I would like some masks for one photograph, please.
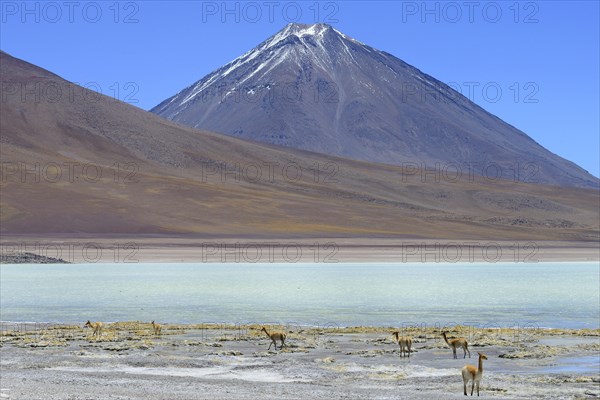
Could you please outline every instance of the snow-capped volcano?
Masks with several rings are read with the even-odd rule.
[[[461,168],[463,173],[490,174],[487,166],[495,164],[492,174],[523,181],[566,185],[598,187],[598,180],[576,165],[546,150],[522,132],[487,112],[448,86],[388,53],[373,48],[345,35],[327,24],[290,24],[251,50],[203,78],[152,109],[153,113],[186,125],[259,141],[361,160],[395,164],[416,163],[427,168],[443,167],[452,163],[452,169]]]
[[[152,111],[162,115],[164,110],[174,103],[176,98],[184,105],[201,94],[204,102],[209,93],[214,93],[215,83],[219,89],[217,94],[221,94],[223,100],[246,89],[246,94],[257,94],[255,89],[260,88],[269,90],[274,86],[292,83],[275,81],[263,78],[283,63],[292,63],[301,68],[313,68],[305,64],[307,59],[312,59],[316,65],[325,72],[330,68],[333,61],[331,53],[328,49],[338,41],[345,47],[346,54],[351,54],[344,41],[349,40],[356,44],[363,45],[359,42],[350,38],[326,24],[315,24],[311,25],[294,23],[287,25],[284,29],[260,44],[256,47],[223,67],[215,71],[180,93],[186,93],[182,100],[179,94],[155,107]],[[253,78],[263,84],[257,84],[243,85]],[[176,112],[163,115],[173,119],[180,110]],[[300,94],[294,93],[289,89],[288,97]],[[291,65],[282,65],[287,68]]]

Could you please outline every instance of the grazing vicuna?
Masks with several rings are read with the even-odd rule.
[[[408,357],[410,357],[411,350],[412,344],[412,337],[408,336],[399,336],[399,332],[397,331],[393,333],[393,334],[400,348],[400,356],[404,358],[404,353],[406,352]]]
[[[103,327],[103,323],[101,322],[91,322],[89,319],[84,326],[84,329],[88,327],[93,329],[93,331],[92,336],[95,337],[99,338],[102,332]]]
[[[151,323],[153,327],[155,336],[156,335],[160,335],[161,333],[162,327],[163,326],[157,323],[156,324],[154,320]]]
[[[277,331],[270,332],[264,327],[262,327],[261,331],[265,332],[265,333],[271,340],[268,350],[270,350],[271,346],[275,344],[275,350],[277,350],[277,345],[276,340],[279,340],[281,343],[280,349],[282,349],[285,344],[285,341],[287,336],[285,332]]]
[[[462,348],[464,352],[464,354],[463,358],[466,358],[467,351],[470,359],[472,357],[468,348],[468,343],[466,339],[464,338],[448,339],[445,330],[444,332],[443,330],[442,335],[445,341],[449,346],[452,349],[454,358],[455,360],[457,357],[456,351],[458,347]]]
[[[461,369],[463,379],[463,383],[464,395],[467,396],[467,385],[470,380],[472,381],[471,392],[471,396],[473,396],[473,390],[476,385],[477,389],[477,396],[479,396],[480,382],[482,378],[483,370],[483,360],[487,360],[487,357],[483,353],[478,353],[479,357],[478,363],[478,367],[471,365],[467,365]]]

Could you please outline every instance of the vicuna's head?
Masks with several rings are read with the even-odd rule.
[[[394,331],[392,335],[397,339],[398,339],[399,335],[399,331]]]
[[[92,325],[89,319],[84,326],[85,327],[92,327]]]
[[[487,360],[488,359],[487,356],[482,353],[480,353],[478,352],[479,357],[484,360]]]
[[[153,326],[155,323],[155,322],[153,319],[151,323]]]
[[[262,326],[261,329],[261,331],[265,332],[268,336],[268,332],[266,328],[266,327]]]

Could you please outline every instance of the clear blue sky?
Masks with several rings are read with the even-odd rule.
[[[578,164],[596,176],[600,174],[599,27],[600,13],[598,1],[517,1],[437,2],[407,1],[372,2],[352,1],[271,1],[237,2],[207,1],[168,2],[154,1],[81,1],[70,6],[61,1],[43,2],[1,1],[0,49],[50,70],[71,81],[98,87],[105,93],[148,109],[214,70],[252,48],[290,22],[326,22],[358,40],[396,56],[444,82],[451,84],[484,108],[525,132],[548,149]]]

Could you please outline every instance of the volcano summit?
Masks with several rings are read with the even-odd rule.
[[[450,87],[390,54],[373,48],[351,38],[326,24],[289,24],[282,30],[253,49],[156,106],[151,111],[166,118],[186,125],[258,141],[360,160],[400,165],[411,162],[430,168],[438,163],[472,167],[475,173],[482,175],[487,165],[495,164],[494,171],[507,179],[568,186],[597,187],[599,180],[576,165],[548,151],[524,133],[486,111]]]

